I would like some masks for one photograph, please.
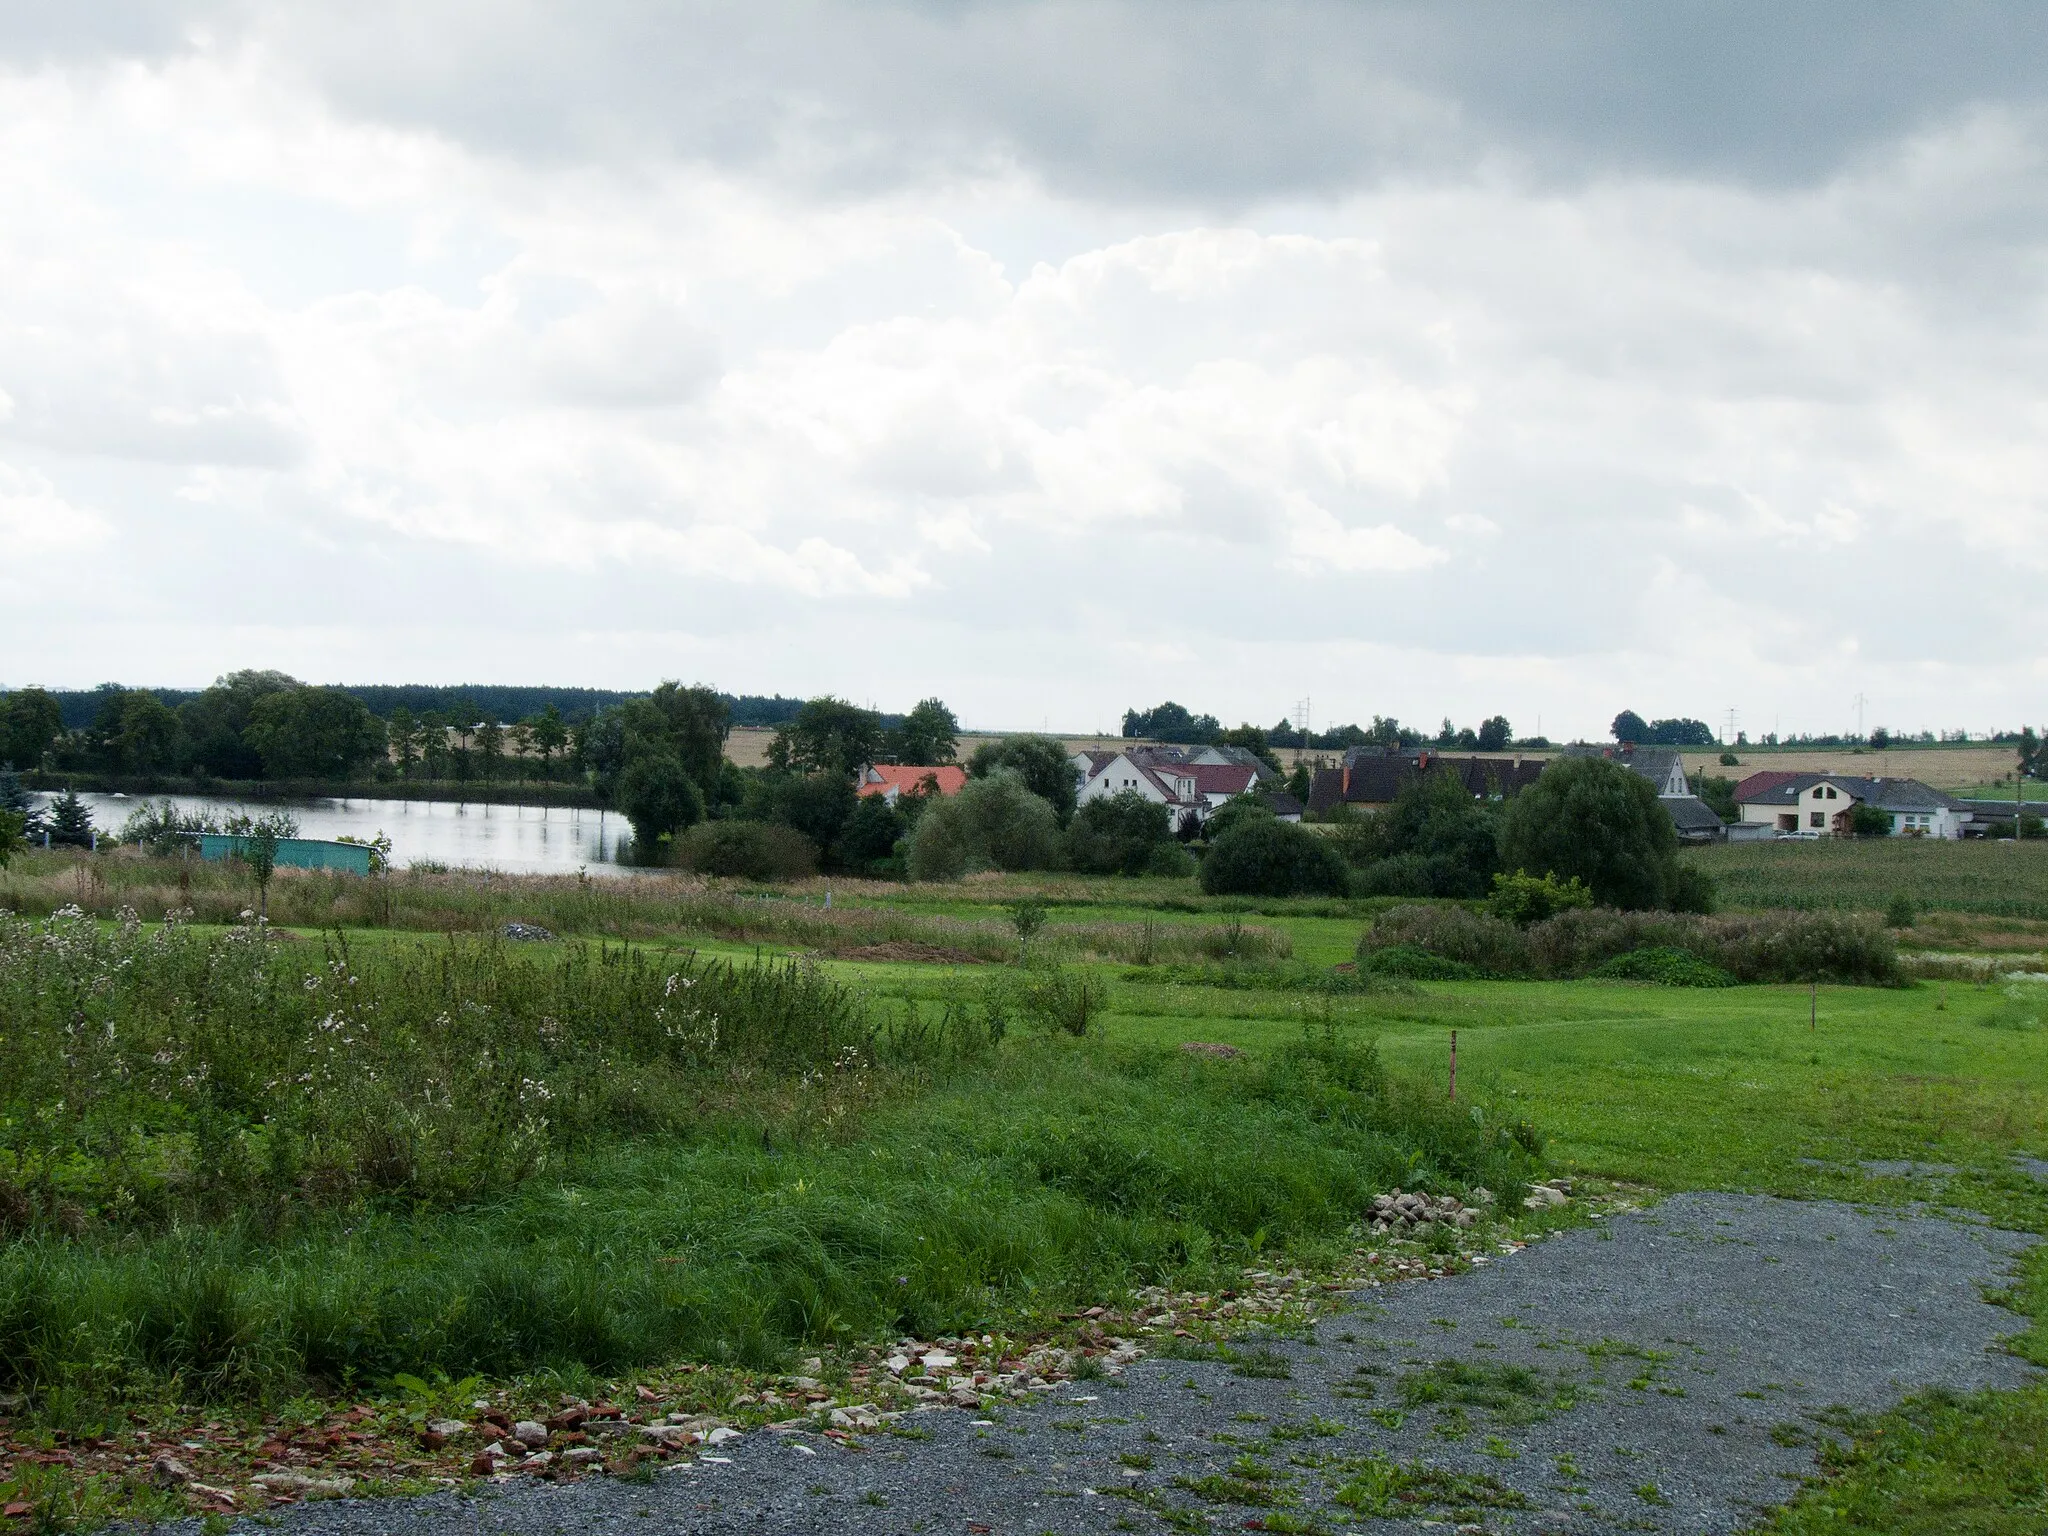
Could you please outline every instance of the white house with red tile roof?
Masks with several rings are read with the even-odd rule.
[[[880,796],[893,808],[904,795],[930,794],[957,795],[968,780],[964,767],[952,764],[927,766],[879,764],[864,769],[857,791],[860,796]]]
[[[1242,763],[1193,760],[1205,755],[1202,749],[1131,748],[1121,752],[1095,751],[1076,753],[1072,759],[1077,775],[1077,804],[1130,791],[1154,803],[1165,805],[1177,827],[1190,814],[1198,823],[1231,798],[1251,790],[1259,780],[1255,767]]]

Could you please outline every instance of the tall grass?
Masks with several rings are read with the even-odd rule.
[[[380,1195],[446,1206],[506,1188],[596,1137],[670,1126],[694,1113],[706,1071],[726,1066],[767,1074],[842,1073],[872,1064],[879,1041],[863,1000],[800,961],[739,967],[637,948],[566,945],[538,956],[487,938],[398,947],[362,964],[339,936],[314,956],[253,926],[201,935],[180,924],[104,926],[79,914],[0,921],[0,1224],[77,1227],[256,1209],[277,1212]]]
[[[307,1379],[378,1380],[398,1370],[509,1371],[578,1364],[604,1371],[678,1356],[769,1363],[800,1342],[995,1327],[1139,1284],[1187,1275],[1342,1232],[1384,1187],[1511,1187],[1531,1171],[1531,1137],[1491,1126],[1386,1076],[1371,1050],[1314,1040],[1262,1060],[1216,1063],[1061,1038],[1029,1039],[956,1073],[925,1099],[879,1104],[851,1140],[820,1126],[784,1142],[742,1116],[684,1137],[628,1139],[596,1147],[485,1206],[439,1214],[380,1208],[266,1238],[241,1222],[173,1229],[142,1240],[26,1238],[0,1250],[0,1382],[92,1403],[174,1376],[182,1390],[250,1395],[291,1390]]]
[[[998,962],[1016,957],[1016,941],[1008,920],[910,912],[888,904],[822,904],[822,894],[718,884],[699,876],[644,875],[627,878],[508,876],[482,872],[408,872],[370,878],[335,871],[280,869],[267,897],[270,920],[280,926],[306,928],[394,928],[412,931],[490,933],[509,921],[535,922],[556,932],[628,940],[692,935],[837,953],[912,945],[968,960]],[[254,886],[240,865],[175,859],[36,852],[0,874],[0,910],[44,916],[69,907],[107,919],[129,909],[152,919],[171,911],[208,924],[235,924],[254,903]],[[1229,914],[1211,928],[1182,923],[1084,922],[1049,925],[1041,947],[1065,958],[1099,957],[1133,964],[1223,957],[1286,958],[1292,953],[1288,934]]]
[[[280,940],[256,925],[214,933],[65,914],[0,923],[0,1162],[13,1230],[0,1235],[0,1388],[32,1390],[64,1422],[83,1427],[140,1391],[260,1396],[420,1370],[514,1372],[550,1365],[611,1369],[683,1356],[764,1363],[807,1341],[993,1326],[1116,1290],[1342,1234],[1382,1187],[1511,1187],[1532,1167],[1534,1136],[1475,1118],[1388,1076],[1373,1049],[1322,1036],[1243,1062],[1197,1062],[1176,1051],[1109,1047],[1082,1011],[1023,995],[1058,971],[996,972],[921,1013],[852,993],[802,961],[738,967],[624,946],[523,947],[450,936],[356,954],[339,935],[322,946]]]

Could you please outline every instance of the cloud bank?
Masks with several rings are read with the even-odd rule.
[[[334,680],[712,681],[737,691],[836,692],[897,707],[936,691],[975,724],[1093,729],[1161,696],[1268,723],[1312,694],[1317,718],[1509,714],[1520,731],[1597,732],[1617,709],[1739,717],[1749,731],[1844,728],[1860,691],[1894,728],[1991,726],[2038,714],[2048,665],[2032,614],[2048,554],[2047,61],[2021,7],[1803,9],[1760,30],[1728,8],[1490,7],[1133,5],[477,7],[443,6],[85,8],[0,23],[0,683],[199,682],[243,664]]]

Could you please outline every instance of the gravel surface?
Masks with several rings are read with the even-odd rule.
[[[922,1413],[850,1450],[820,1437],[760,1432],[644,1484],[598,1477],[559,1487],[524,1479],[469,1497],[311,1503],[276,1512],[269,1523],[296,1536],[551,1536],[571,1532],[1095,1532],[1122,1529],[1316,1529],[1310,1522],[1415,1530],[1414,1519],[1515,1532],[1735,1531],[1787,1496],[1813,1464],[1814,1413],[1882,1408],[1919,1387],[2017,1386],[2031,1373],[1996,1344],[2018,1321],[1982,1298],[2031,1238],[1971,1224],[1838,1205],[1692,1194],[1545,1242],[1456,1278],[1382,1286],[1317,1325],[1315,1342],[1276,1340],[1239,1349],[1237,1363],[1146,1358],[1116,1379],[1073,1383],[999,1410]],[[1410,1520],[1371,1518],[1394,1508]]]

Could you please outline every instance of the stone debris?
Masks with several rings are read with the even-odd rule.
[[[178,1459],[166,1453],[155,1458],[151,1466],[151,1479],[160,1486],[176,1486],[188,1484],[192,1481],[192,1475],[188,1467]]]
[[[517,921],[513,921],[503,925],[500,932],[505,939],[515,942],[553,942],[556,938],[555,933],[540,925]]]
[[[1548,1182],[1533,1183],[1529,1187],[1529,1192],[1522,1202],[1525,1208],[1535,1210],[1564,1205],[1570,1201],[1570,1180],[1559,1179]]]
[[[649,1424],[641,1427],[641,1435],[646,1441],[671,1449],[682,1449],[702,1442],[705,1437],[702,1431],[666,1424]]]
[[[251,1479],[253,1485],[271,1494],[296,1497],[345,1495],[353,1486],[353,1479],[345,1476],[324,1479],[293,1472],[274,1472],[257,1475]]]
[[[1453,1196],[1433,1196],[1398,1190],[1374,1197],[1372,1231],[1381,1235],[1441,1223],[1461,1228],[1471,1228],[1478,1219],[1478,1213]]]

